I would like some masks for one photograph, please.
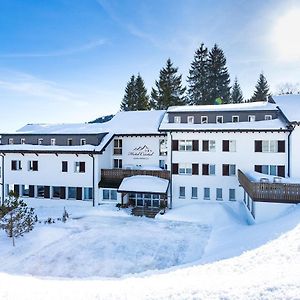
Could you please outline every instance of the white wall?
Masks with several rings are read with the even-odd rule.
[[[236,196],[237,200],[243,200],[243,190],[239,185],[237,174],[234,176],[222,176],[222,164],[236,164],[236,173],[239,168],[243,171],[254,171],[254,165],[286,165],[286,173],[287,171],[287,141],[286,144],[286,153],[260,153],[254,152],[254,140],[287,140],[287,133],[266,133],[262,132],[258,133],[230,133],[226,132],[208,133],[202,133],[193,132],[189,133],[172,133],[173,140],[188,139],[195,140],[199,140],[199,151],[191,151],[187,152],[181,151],[173,151],[173,163],[199,163],[199,175],[173,175],[173,203],[176,204],[176,201],[186,201],[183,199],[179,199],[179,186],[186,186],[186,200],[191,199],[191,187],[198,187],[198,194],[199,200],[203,200],[203,188],[208,186],[211,190],[211,201],[216,201],[216,188],[223,188],[223,200],[229,200],[229,188],[236,188]],[[216,152],[202,152],[202,140],[216,140]],[[222,140],[236,140],[236,152],[222,152]],[[202,164],[216,164],[216,175],[212,176],[202,176]],[[169,137],[168,142],[168,148],[171,149],[171,140]],[[170,154],[168,158],[169,164],[169,168],[171,171],[170,158]]]
[[[291,169],[291,173],[290,175],[291,177],[300,178],[300,126],[296,126],[294,130],[291,135],[290,141],[291,151],[291,163],[290,161]]]

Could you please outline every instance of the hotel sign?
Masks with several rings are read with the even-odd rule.
[[[134,159],[148,159],[148,158],[153,156],[154,155],[154,151],[149,148],[148,146],[144,145],[145,146],[140,146],[135,148],[127,154],[130,156],[133,156]]]

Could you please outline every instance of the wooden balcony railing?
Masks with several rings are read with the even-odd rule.
[[[238,170],[238,179],[241,185],[248,194],[252,199],[253,201],[262,202],[287,203],[300,203],[300,184],[286,183],[255,182],[251,180],[240,170]]]
[[[143,170],[137,169],[139,170],[127,169],[102,169],[101,172],[101,180],[99,184],[99,187],[109,186],[118,188],[120,184],[124,178],[137,175],[142,175],[155,176],[160,178],[169,180],[170,178],[170,171],[166,170]]]

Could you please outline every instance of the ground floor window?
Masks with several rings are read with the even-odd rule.
[[[92,200],[93,198],[93,188],[89,187],[85,187],[84,190],[84,200]]]
[[[134,206],[140,206],[155,207],[159,207],[160,205],[160,200],[164,198],[162,196],[158,194],[142,193],[130,193],[129,196],[129,202]]]
[[[53,186],[52,189],[52,197],[55,198],[60,198],[60,187],[56,186]]]
[[[29,197],[29,185],[22,185],[21,195],[24,197]]]
[[[103,192],[103,200],[115,200],[113,201],[117,200],[117,190],[113,189],[109,190],[110,189],[104,189]]]
[[[196,187],[192,187],[192,197],[193,199],[197,199],[198,197],[198,188]]]
[[[76,199],[76,187],[68,187],[68,199]]]
[[[216,200],[223,200],[222,193],[222,188],[217,188],[216,191]]]
[[[185,198],[185,187],[181,186],[180,188],[179,186],[179,197],[181,198]]]
[[[210,200],[210,188],[206,187],[204,189],[204,199],[206,200]]]
[[[37,186],[37,197],[39,197],[44,198],[45,192],[45,187],[43,186]]]
[[[235,189],[229,189],[229,200],[231,201],[235,201],[236,200]]]

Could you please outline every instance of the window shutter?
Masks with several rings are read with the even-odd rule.
[[[38,161],[33,161],[33,165],[31,166],[33,166],[33,170],[36,171],[38,171]]]
[[[174,151],[178,151],[178,140],[172,140],[172,150]]]
[[[278,152],[283,153],[285,153],[285,140],[279,140],[278,143]]]
[[[17,161],[13,160],[11,162],[11,170],[16,170],[17,168]]]
[[[202,143],[202,151],[209,151],[209,141],[207,140],[203,140]]]
[[[178,174],[178,163],[173,163],[172,166],[172,174]]]
[[[255,152],[262,152],[262,141],[261,140],[257,140],[256,142],[255,140]]]
[[[229,176],[229,165],[227,164],[223,164],[222,166],[223,176]]]
[[[285,166],[277,166],[277,175],[281,177],[285,177]]]
[[[76,190],[76,200],[82,200],[82,188],[81,187],[77,187]]]
[[[262,165],[255,165],[254,169],[256,173],[257,172],[262,173]]]
[[[209,175],[209,165],[207,164],[202,164],[202,175]]]
[[[14,185],[14,193],[18,198],[19,196],[19,185]]]
[[[50,186],[44,186],[44,198],[50,198]]]
[[[192,175],[198,175],[199,173],[199,165],[197,164],[192,164]]]
[[[29,197],[34,197],[34,186],[33,185],[29,185]]]
[[[80,170],[79,171],[83,173],[85,172],[85,162],[80,162]]]
[[[66,188],[64,187],[60,187],[60,199],[66,199]]]
[[[197,140],[193,140],[192,143],[192,151],[199,151],[199,141]]]
[[[223,152],[229,152],[229,140],[223,140]]]

